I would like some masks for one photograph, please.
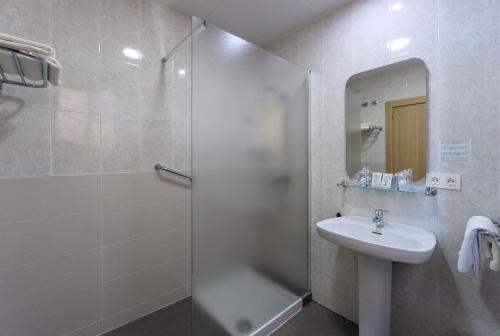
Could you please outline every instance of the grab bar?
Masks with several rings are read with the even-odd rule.
[[[156,171],[164,171],[175,175],[189,180],[190,181],[192,181],[192,177],[166,167],[158,163],[154,167]]]

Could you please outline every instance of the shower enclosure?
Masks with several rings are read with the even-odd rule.
[[[209,24],[204,29],[194,30],[192,41],[192,257],[193,335],[265,335],[278,326],[284,319],[302,306],[302,298],[308,291],[308,72],[244,40]]]

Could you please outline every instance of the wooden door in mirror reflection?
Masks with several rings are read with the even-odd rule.
[[[427,109],[427,98],[423,96],[386,102],[386,171],[390,173],[395,173],[405,169],[413,169],[413,180],[417,181],[426,176],[426,162],[427,154],[426,143],[427,123],[426,119]]]

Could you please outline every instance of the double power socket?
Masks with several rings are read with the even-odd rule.
[[[461,174],[447,173],[427,173],[426,178],[426,187],[430,187],[443,189],[460,190],[461,188]]]

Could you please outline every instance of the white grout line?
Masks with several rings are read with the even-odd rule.
[[[146,235],[139,237],[127,240],[117,242],[108,244],[101,246],[104,248],[106,248],[114,246],[132,242],[136,241],[149,239],[155,237],[165,236],[171,233],[178,231],[185,230],[190,228],[190,226],[181,226],[183,227],[179,227],[168,230],[161,233],[158,233]]]
[[[103,285],[106,284],[120,280],[143,273],[148,271],[157,269],[185,260],[190,260],[192,256],[188,255],[185,255],[185,256],[171,260],[167,262],[149,267],[144,268],[132,273],[130,273],[117,277],[113,278],[109,280],[103,281]]]
[[[50,262],[50,261],[80,255],[86,253],[97,251],[101,248],[98,247],[93,247],[93,248],[68,254],[55,256],[42,259],[34,261],[24,263],[3,268],[0,269],[0,273],[13,270],[31,265],[34,265],[39,263]]]

